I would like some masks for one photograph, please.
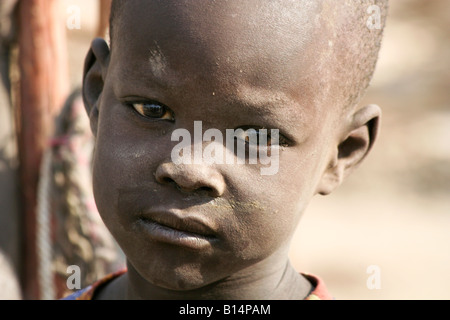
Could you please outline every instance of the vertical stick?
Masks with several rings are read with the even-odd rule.
[[[54,117],[60,109],[68,93],[68,71],[64,24],[57,9],[57,0],[21,0],[19,4],[19,55],[20,77],[19,120],[19,153],[22,189],[23,219],[25,237],[24,242],[24,267],[22,279],[25,299],[40,299],[37,274],[36,229],[36,217],[37,191],[42,155],[48,144],[49,137],[52,133]]]
[[[103,38],[106,36],[109,25],[109,19],[112,0],[100,0],[99,21],[99,23],[97,29],[96,36],[99,37]]]

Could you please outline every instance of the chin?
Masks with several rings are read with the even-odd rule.
[[[212,282],[207,281],[199,269],[190,265],[184,265],[171,268],[167,268],[163,269],[159,268],[155,268],[146,272],[141,274],[148,282],[160,288],[175,291],[189,291],[203,288]]]
[[[188,274],[184,275],[179,275],[176,277],[159,277],[151,281],[154,285],[160,288],[172,291],[177,291],[181,292],[194,291],[206,287],[209,283],[204,281],[202,277],[197,275]]]

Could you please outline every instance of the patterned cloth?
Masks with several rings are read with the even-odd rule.
[[[125,268],[119,271],[108,275],[85,288],[78,291],[60,300],[92,300],[98,289],[109,283],[127,271]],[[333,296],[329,293],[323,281],[319,277],[309,274],[303,274],[313,286],[314,289],[311,292],[306,298],[305,300],[334,300]]]
[[[83,271],[80,281],[82,287],[86,287],[95,281],[125,266],[125,260],[118,246],[102,221],[95,204],[92,186],[92,152],[94,148],[94,138],[91,132],[89,119],[86,114],[80,90],[76,89],[67,100],[64,106],[55,122],[55,131],[51,141],[51,181],[47,194],[52,210],[52,245],[51,262],[54,273],[56,291],[56,299],[66,296],[72,292],[68,290],[66,283],[68,274],[67,270],[69,266],[76,265]]]
[[[127,269],[122,269],[114,273],[111,273],[83,289],[80,290],[60,300],[93,300],[93,298],[99,288],[109,283],[123,274],[126,273]]]

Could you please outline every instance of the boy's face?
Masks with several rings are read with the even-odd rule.
[[[304,209],[317,190],[335,147],[339,129],[335,105],[326,105],[319,89],[320,77],[313,62],[320,47],[311,27],[315,10],[290,10],[289,5],[277,6],[276,2],[244,1],[221,1],[199,0],[187,2],[177,1],[127,1],[114,27],[113,50],[109,58],[103,91],[99,100],[94,161],[94,190],[99,211],[104,221],[128,257],[130,266],[149,282],[169,289],[184,290],[198,288],[240,272],[253,265],[260,266],[248,272],[271,272],[265,267],[274,264],[273,269],[286,263],[289,242]],[[279,150],[279,171],[273,175],[261,175],[262,164],[212,164],[174,165],[170,153],[179,142],[170,140],[175,129],[188,129],[194,138],[194,121],[202,121],[203,132],[213,128],[225,133],[226,129],[249,128],[279,129],[281,142],[285,145]]]

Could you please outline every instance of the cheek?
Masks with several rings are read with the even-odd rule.
[[[100,132],[97,136],[97,142],[94,156],[93,175],[93,184],[94,194],[98,210],[103,220],[114,236],[116,234],[115,230],[119,229],[119,215],[117,211],[118,205],[119,191],[128,181],[127,177],[132,176],[131,161],[122,148],[120,143],[110,143],[114,139],[109,139]]]
[[[301,216],[301,209],[307,201],[302,196],[303,185],[298,183],[294,186],[286,181],[286,176],[281,173],[268,177],[247,177],[241,171],[229,185],[233,200],[229,200],[234,214],[232,220],[224,221],[220,224],[226,227],[226,231],[229,239],[235,239],[232,242],[233,250],[239,257],[245,260],[250,259],[260,259],[266,257],[274,252],[287,245],[296,228],[296,224]]]
[[[262,254],[268,254],[275,251],[280,247],[287,246],[303,213],[314,194],[317,183],[320,177],[320,151],[303,152],[300,157],[298,153],[285,151],[280,157],[280,165],[278,174],[270,176],[261,176],[255,168],[245,172],[238,172],[237,168],[230,168],[235,178],[228,186],[234,200],[236,223],[229,225],[234,238],[240,238],[239,247],[235,251],[243,255]]]
[[[147,136],[144,140],[139,130],[133,129],[127,122],[111,116],[107,116],[101,119],[101,124],[98,128],[96,146],[94,156],[93,179],[94,194],[100,214],[109,228],[119,228],[118,221],[115,220],[120,213],[118,209],[119,205],[120,190],[129,189],[138,185],[151,187],[155,182],[156,163],[161,159],[157,159],[158,155],[164,152],[154,146],[158,145],[159,138],[151,139]]]

